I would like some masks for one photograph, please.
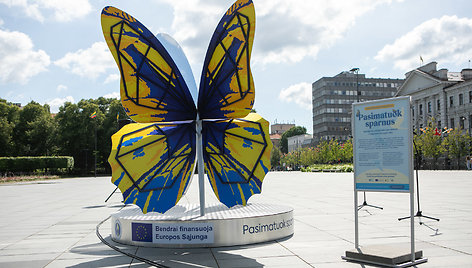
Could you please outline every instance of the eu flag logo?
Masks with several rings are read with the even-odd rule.
[[[132,223],[132,241],[147,242],[152,242],[152,224],[144,223]]]

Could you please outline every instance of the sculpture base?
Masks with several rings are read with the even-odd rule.
[[[136,206],[125,208],[111,215],[112,232],[111,237],[115,242],[137,246],[154,247],[212,247],[242,245],[271,241],[291,236],[294,232],[293,208],[285,206],[255,203],[244,206],[236,206],[230,209],[221,204],[207,205],[204,217],[200,216],[200,210],[198,205],[194,204],[178,205],[163,214],[153,212],[145,214]]]

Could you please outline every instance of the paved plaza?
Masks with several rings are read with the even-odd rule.
[[[146,248],[116,244],[110,239],[111,225],[109,219],[99,228],[99,232],[106,240],[126,252],[172,267],[327,267],[370,267],[341,260],[346,250],[354,248],[353,173],[326,173],[270,172],[264,180],[263,194],[252,197],[249,202],[286,204],[294,208],[295,222],[295,233],[291,238],[256,245],[214,248],[180,249]],[[0,267],[149,267],[149,265],[115,251],[100,241],[96,234],[96,225],[123,207],[120,192],[115,193],[107,203],[103,202],[115,188],[108,177],[92,178],[77,178],[10,184],[0,184],[1,209],[0,228]],[[419,171],[421,208],[424,215],[440,218],[439,222],[422,218],[420,223],[417,217],[415,226],[416,246],[429,261],[417,267],[472,267],[472,172],[462,171]],[[360,244],[364,246],[379,244],[409,245],[410,220],[398,221],[398,217],[409,216],[409,195],[397,193],[367,193],[367,203],[385,208],[383,210],[366,207],[359,211]],[[182,200],[183,203],[199,203],[196,176],[187,194]],[[210,188],[206,184],[206,198],[208,204],[217,202]],[[363,202],[363,196],[359,193],[359,202]]]

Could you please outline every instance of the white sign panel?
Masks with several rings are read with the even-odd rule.
[[[359,191],[380,191],[409,192],[412,173],[412,132],[410,110],[410,97],[399,97],[390,99],[358,103],[353,103],[353,115],[352,122],[353,126],[354,148],[354,168],[355,188]]]
[[[160,244],[206,244],[214,242],[214,228],[213,223],[198,222],[182,223],[150,223],[132,222],[132,240],[139,242],[150,242]]]

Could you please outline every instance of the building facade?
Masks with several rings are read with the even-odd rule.
[[[326,140],[335,139],[343,141],[349,139],[351,135],[351,119],[352,103],[359,101],[366,101],[393,97],[397,91],[398,87],[405,81],[401,79],[371,78],[366,78],[364,74],[359,74],[356,68],[348,72],[346,71],[332,77],[323,77],[312,84],[313,124],[313,140],[315,144],[322,140]]]
[[[279,148],[280,148],[280,144],[281,138],[283,133],[290,129],[290,128],[295,127],[295,124],[283,123],[274,123],[276,124],[271,124],[270,138],[272,142],[274,147]]]
[[[311,143],[312,139],[312,135],[308,134],[300,134],[302,135],[298,135],[287,138],[288,150],[288,152],[291,152],[299,150],[299,149],[309,147]]]
[[[418,129],[428,125],[433,119],[437,128],[459,128],[471,133],[472,127],[472,69],[464,69],[460,72],[450,72],[446,69],[437,70],[437,62],[432,62],[406,73],[406,80],[399,89],[396,95],[401,96],[409,95],[412,99],[412,111],[414,128]]]
[[[271,130],[270,134],[278,134],[282,135],[283,133],[287,131],[293,127],[295,127],[295,124],[283,123],[276,123],[271,125]]]

